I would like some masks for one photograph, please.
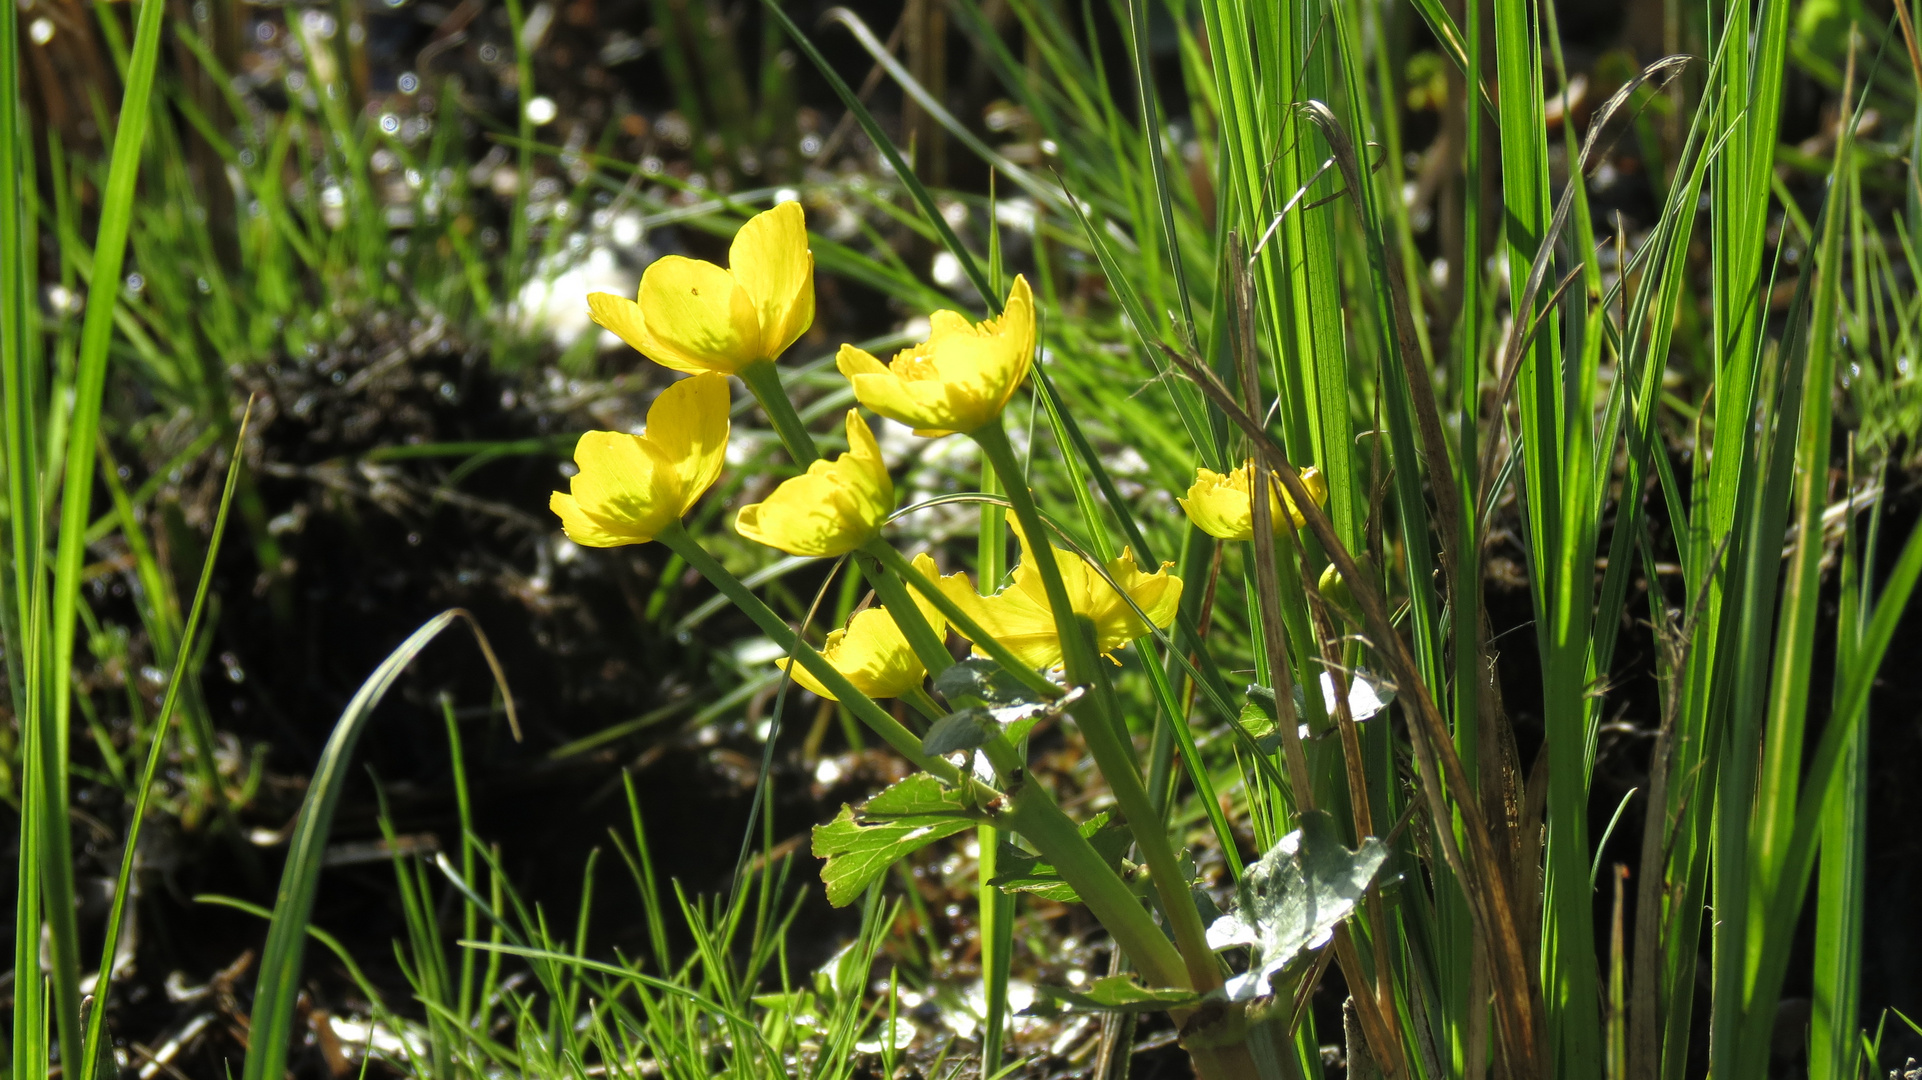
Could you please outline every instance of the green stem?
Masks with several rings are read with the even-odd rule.
[[[786,394],[773,361],[763,359],[751,362],[737,373],[750,392],[757,400],[778,434],[791,459],[804,469],[821,456],[810,433],[806,429]]]
[[[921,740],[872,700],[858,690],[816,650],[798,638],[794,630],[713,557],[677,521],[655,537],[711,583],[854,714],[894,748],[918,766],[952,785],[963,780],[958,769],[948,762],[922,753]]]
[[[1074,822],[1063,813],[1038,783],[1026,782],[1012,793],[1009,809],[999,816],[996,824],[1022,834],[1057,868],[1150,986],[1178,987],[1187,983],[1182,958],[1148,912],[1120,878],[1080,834]]]
[[[1207,942],[1201,921],[1160,816],[1144,785],[1130,746],[1124,741],[1118,706],[1105,673],[1098,669],[1091,624],[1072,610],[1050,540],[999,419],[973,433],[973,437],[1000,475],[1016,517],[1028,539],[1029,558],[1035,559],[1056,624],[1069,681],[1091,689],[1071,710],[1149,868],[1194,989],[1204,993],[1221,986],[1219,967]]]
[[[946,714],[927,691],[919,686],[911,688],[902,694],[901,699],[922,714],[931,722],[939,720]]]
[[[936,585],[912,566],[899,552],[876,539],[861,550],[875,557],[897,577],[922,594],[964,636],[1030,689],[1050,699],[1060,697],[1061,689],[1038,671],[1026,665],[987,632]]]
[[[887,546],[877,539],[857,554],[857,563],[917,656],[931,675],[938,675],[954,663],[942,636],[934,631],[899,576],[874,557],[870,549]]]
[[[1139,970],[1159,986],[1183,985],[1181,957],[1117,873],[1101,857],[1040,784],[1022,781],[1018,757],[1003,736],[985,747],[996,767],[1019,784],[1014,794],[1004,802],[998,823],[1026,837],[1072,886]],[[713,557],[677,522],[655,537],[706,578],[857,716],[906,758],[950,785],[972,782],[949,762],[923,754],[917,737],[856,688]],[[984,803],[998,801],[996,792],[983,788]]]
[[[758,402],[776,430],[792,460],[804,468],[820,458],[818,448],[786,394],[775,365],[771,360],[756,360],[737,373]],[[864,575],[876,591],[918,657],[931,673],[937,674],[953,663],[941,636],[935,633],[900,582],[876,566],[871,549],[868,557],[857,560]],[[868,547],[883,546],[877,538]]]

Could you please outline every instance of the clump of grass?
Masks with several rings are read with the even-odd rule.
[[[1680,1077],[1705,1036],[1714,1076],[1762,1076],[1812,878],[1816,909],[1810,1074],[1849,1077],[1866,1066],[1859,996],[1869,693],[1922,568],[1922,530],[1877,580],[1881,502],[1859,488],[1912,433],[1913,207],[1892,231],[1864,189],[1915,170],[1858,137],[1869,106],[1906,116],[1887,75],[1916,54],[1906,20],[1847,37],[1836,117],[1817,203],[1804,206],[1776,172],[1791,21],[1785,2],[1732,8],[1688,31],[1697,59],[1663,61],[1628,79],[1587,121],[1551,136],[1543,102],[1568,89],[1549,8],[1523,0],[1414,8],[1440,50],[1458,232],[1441,256],[1452,311],[1426,276],[1404,188],[1402,97],[1383,13],[1371,5],[1109,4],[1122,62],[1053,3],[1013,0],[1013,27],[965,0],[951,13],[1009,97],[1008,142],[988,146],[852,15],[840,20],[935,128],[990,166],[990,195],[933,191],[864,104],[777,4],[767,3],[769,53],[783,35],[823,75],[886,163],[887,185],[822,185],[802,198],[856,202],[942,249],[948,287],[997,314],[1014,267],[1001,222],[1020,222],[1044,346],[1023,396],[973,434],[980,490],[941,496],[978,514],[974,581],[990,592],[1009,575],[1009,513],[1024,531],[1062,656],[1058,681],[1024,661],[878,538],[854,557],[933,680],[903,695],[926,721],[876,705],[812,648],[805,603],[777,613],[734,573],[754,557],[705,516],[659,537],[920,773],[815,833],[831,897],[863,901],[863,929],[841,972],[819,983],[787,971],[778,861],[722,901],[664,903],[637,817],[622,852],[644,897],[652,965],[587,957],[588,908],[563,935],[519,898],[463,815],[458,861],[396,862],[412,1005],[391,1005],[362,979],[392,1067],[412,1073],[849,1075],[855,1042],[893,1017],[860,987],[893,915],[878,891],[888,865],[950,835],[975,834],[987,1011],[980,1065],[999,1065],[1014,923],[1025,893],[1085,902],[1118,946],[1111,977],[1055,996],[1114,1016],[1172,1010],[1200,1074],[1291,1076],[1321,1067],[1312,995],[1332,969],[1350,997],[1349,1063],[1412,1076]],[[84,1014],[69,843],[73,659],[108,366],[116,357],[210,420],[210,446],[238,435],[225,376],[202,359],[301,349],[414,286],[421,309],[481,324],[504,317],[531,267],[565,255],[568,229],[534,229],[528,186],[513,201],[504,263],[476,249],[455,207],[471,197],[448,124],[421,146],[366,125],[321,93],[242,146],[187,97],[174,99],[258,206],[234,271],[170,205],[195,205],[186,154],[152,110],[163,18],[148,0],[125,53],[125,90],[90,244],[55,140],[45,154],[58,183],[41,205],[39,142],[20,128],[17,12],[0,25],[0,250],[15,268],[1,295],[8,527],[4,633],[19,741],[21,852],[15,971],[48,970],[45,987],[16,981],[14,1075],[100,1061],[112,979]],[[306,804],[268,933],[245,1076],[281,1075],[331,799],[379,694],[453,612],[397,650],[345,715]],[[1622,631],[1645,600],[1659,695],[1635,867],[1597,902],[1610,833],[1594,836],[1596,758]],[[173,716],[210,769],[210,734],[190,683],[207,577],[183,616],[141,541],[133,497],[108,482],[116,520],[151,586],[150,632],[173,672],[139,779],[120,769],[137,828]],[[1491,624],[1486,569],[1498,515],[1513,521],[1527,569],[1544,743],[1525,769]],[[815,435],[855,397],[822,361],[749,371],[746,383],[781,438],[741,470],[770,482],[816,460]],[[1105,662],[1066,602],[1065,572],[1115,580],[1121,551],[1184,581],[1180,605]],[[1648,145],[1657,101],[1668,108],[1654,218],[1635,233],[1597,216],[1583,181],[1631,122]],[[661,6],[711,84],[682,103],[738,166],[761,133],[712,32]],[[1069,819],[1008,715],[1070,729],[1120,812]],[[868,248],[812,236],[816,266],[925,309],[953,303],[870,232]],[[1174,513],[1197,468],[1223,473],[1253,461],[1250,538],[1223,543]],[[95,282],[78,328],[40,324],[38,217],[60,237],[62,288]],[[427,183],[404,251],[372,194],[379,153]],[[594,180],[551,202],[580,217],[597,183],[631,200],[641,169],[575,148]],[[1195,846],[1219,853],[1232,917],[1197,899]],[[910,594],[918,593],[989,655],[957,664]],[[725,232],[768,192],[734,192],[699,206],[705,226]],[[1832,699],[1811,701],[1818,642],[1834,635]],[[528,177],[538,148],[524,110],[505,145]],[[146,284],[132,297],[117,289],[130,240]],[[180,251],[198,251],[194,281],[153,270]],[[1705,1030],[1695,1030],[1700,957],[1713,973]],[[685,957],[667,948],[670,909],[697,944]],[[1823,619],[1824,564],[1834,563],[1841,612]],[[200,777],[206,813],[224,813],[221,776]],[[328,50],[308,45],[309,78],[329,86]],[[233,463],[218,519],[249,494]],[[458,934],[442,926],[435,894],[458,896]],[[525,964],[535,989],[506,990],[505,963]],[[184,26],[181,40],[216,75],[219,59]],[[152,200],[133,191],[150,140]],[[307,184],[289,198],[279,182],[295,159]],[[1360,686],[1394,704],[1360,718]],[[1303,482],[1309,464],[1327,481],[1325,507]],[[912,538],[924,504],[888,527]],[[1860,469],[1836,422],[1856,424]]]

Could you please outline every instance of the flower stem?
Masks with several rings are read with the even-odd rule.
[[[1057,869],[1151,986],[1178,987],[1188,984],[1182,958],[1148,912],[1123,881],[1080,834],[1074,822],[1065,815],[1037,782],[1022,783],[1011,795],[1009,809],[999,816],[996,824],[1025,836]]]
[[[952,785],[964,779],[958,769],[949,762],[922,753],[921,739],[859,690],[769,608],[676,522],[655,537],[701,574],[861,720],[911,762]]]
[[[996,824],[1025,836],[1076,891],[1139,970],[1159,986],[1183,986],[1182,958],[1116,871],[1107,864],[1054,801],[1043,785],[1026,778],[1018,758],[1003,736],[984,748],[1016,790],[1007,798],[968,777],[947,761],[922,754],[918,738],[849,682],[710,554],[677,522],[655,537],[701,574],[874,731],[916,765],[951,785],[974,785],[984,805],[1000,805]]]
[[[751,362],[737,373],[750,392],[757,400],[778,434],[791,459],[803,469],[821,457],[812,436],[806,429],[786,394],[773,361],[764,359]]]
[[[990,635],[969,615],[894,549],[883,542],[876,540],[861,548],[863,552],[875,557],[897,577],[922,594],[962,634],[1031,690],[1050,699],[1060,696],[1061,689],[1036,670],[1023,663],[1009,650]]]
[[[899,575],[876,559],[869,549],[861,549],[857,553],[857,563],[914,652],[931,675],[938,675],[954,663],[941,634],[937,634],[913,599]],[[886,546],[876,539],[869,547]]]
[[[916,685],[903,693],[901,699],[923,715],[930,722],[940,720],[946,713],[925,689]]]
[[[1205,993],[1221,985],[1220,972],[1172,845],[1144,785],[1130,745],[1125,740],[1118,705],[1105,673],[1098,669],[1091,623],[1073,611],[1055,557],[1055,552],[999,419],[972,434],[999,474],[1017,519],[1028,539],[1029,557],[1035,560],[1060,638],[1066,672],[1071,683],[1088,686],[1091,692],[1070,708],[1084,739],[1110,787],[1152,875],[1193,988]]]

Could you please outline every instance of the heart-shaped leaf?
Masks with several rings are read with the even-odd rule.
[[[1325,811],[1309,811],[1301,816],[1300,828],[1284,837],[1245,874],[1238,886],[1239,902],[1235,911],[1216,920],[1207,932],[1209,943],[1215,950],[1247,946],[1254,953],[1249,971],[1226,984],[1232,1000],[1246,1000],[1268,992],[1270,979],[1299,958],[1326,943],[1336,926],[1349,915],[1386,860],[1388,849],[1377,838],[1366,838],[1356,851],[1342,845],[1334,821]]]

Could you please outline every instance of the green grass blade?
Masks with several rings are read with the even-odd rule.
[[[990,280],[972,253],[962,244],[931,195],[859,98],[782,8],[778,0],[763,0],[764,9],[776,20],[832,87],[884,158],[892,171],[902,182],[944,245],[959,261],[964,272],[990,310],[1000,310],[1000,298],[994,294]]]
[[[1857,1075],[1859,984],[1867,856],[1868,724],[1857,724],[1843,749],[1841,772],[1822,812],[1809,1054],[1811,1080],[1849,1080]],[[1838,668],[1851,668],[1872,596],[1873,561],[1864,573],[1852,504],[1845,522],[1840,581],[1841,593],[1836,646]],[[1881,502],[1871,513],[1879,521]]]
[[[150,101],[156,72],[164,6],[157,0],[143,0],[100,207],[100,223],[92,255],[93,279],[83,321],[71,417],[67,419],[65,477],[53,579],[51,661],[45,692],[53,709],[41,716],[53,726],[40,737],[40,755],[49,770],[41,804],[26,810],[32,826],[38,828],[45,864],[45,904],[53,952],[52,989],[63,1062],[81,1060],[78,934],[74,916],[74,885],[68,824],[66,762],[72,700],[69,690],[86,530],[89,524],[97,434],[120,279],[132,217],[135,188],[152,111]]]
[[[139,841],[147,805],[165,753],[166,736],[178,699],[196,659],[195,645],[243,459],[247,418],[241,420],[240,439],[234,447],[207,551],[190,610],[183,626],[168,686],[150,738],[147,759],[135,791],[103,945],[94,1007],[88,1011],[80,1076],[96,1076],[105,1031],[106,997],[111,991],[111,974],[122,930]]]
[[[481,630],[466,611],[451,608],[422,625],[378,666],[351,699],[324,748],[293,833],[262,958],[251,1017],[249,1050],[243,1068],[243,1080],[281,1080],[290,1043],[295,999],[299,991],[303,943],[318,886],[333,815],[345,785],[355,744],[384,695],[417,654],[457,620],[467,621],[500,686],[512,723],[514,716],[512,696]]]

